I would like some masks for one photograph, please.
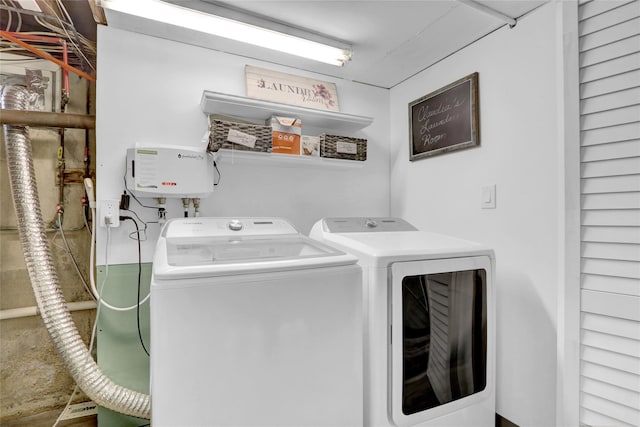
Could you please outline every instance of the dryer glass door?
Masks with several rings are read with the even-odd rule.
[[[488,371],[487,303],[490,262],[488,256],[463,258],[394,263],[391,268],[392,282],[391,292],[392,326],[391,360],[392,380],[392,409],[394,421],[399,425],[409,425],[454,411],[461,405],[461,401],[480,393],[486,388]]]

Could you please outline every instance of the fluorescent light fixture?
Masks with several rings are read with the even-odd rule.
[[[100,5],[104,8],[168,24],[182,27],[208,34],[238,41],[338,66],[342,66],[352,58],[350,49],[340,48],[275,31],[269,29],[214,15],[157,0],[101,0]]]

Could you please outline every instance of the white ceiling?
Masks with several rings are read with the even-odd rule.
[[[294,1],[248,0],[225,1],[169,0],[180,5],[213,12],[223,7],[229,8],[226,15],[246,16],[249,21],[262,18],[343,41],[351,45],[353,52],[352,60],[343,67],[337,67],[231,41],[141,19],[107,10],[108,25],[184,42],[306,70],[386,88],[390,88],[451,54],[501,27],[509,31],[507,22],[469,6],[468,1],[446,0],[379,1],[333,1],[299,0]],[[549,0],[481,0],[482,4],[510,17],[517,19]]]

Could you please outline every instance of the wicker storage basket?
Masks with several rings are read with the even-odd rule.
[[[265,126],[248,123],[241,123],[228,121],[210,117],[209,120],[209,138],[208,151],[215,152],[222,148],[246,151],[261,152],[272,152],[272,128],[269,126]],[[227,141],[229,133],[231,129],[256,137],[255,145],[253,148],[243,145]]]
[[[351,160],[364,161],[366,160],[367,150],[367,140],[365,139],[326,134],[322,134],[320,137],[320,157]]]

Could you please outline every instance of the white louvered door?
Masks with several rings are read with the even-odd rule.
[[[581,151],[581,367],[580,424],[594,426],[640,426],[640,0],[593,0],[579,2]]]

